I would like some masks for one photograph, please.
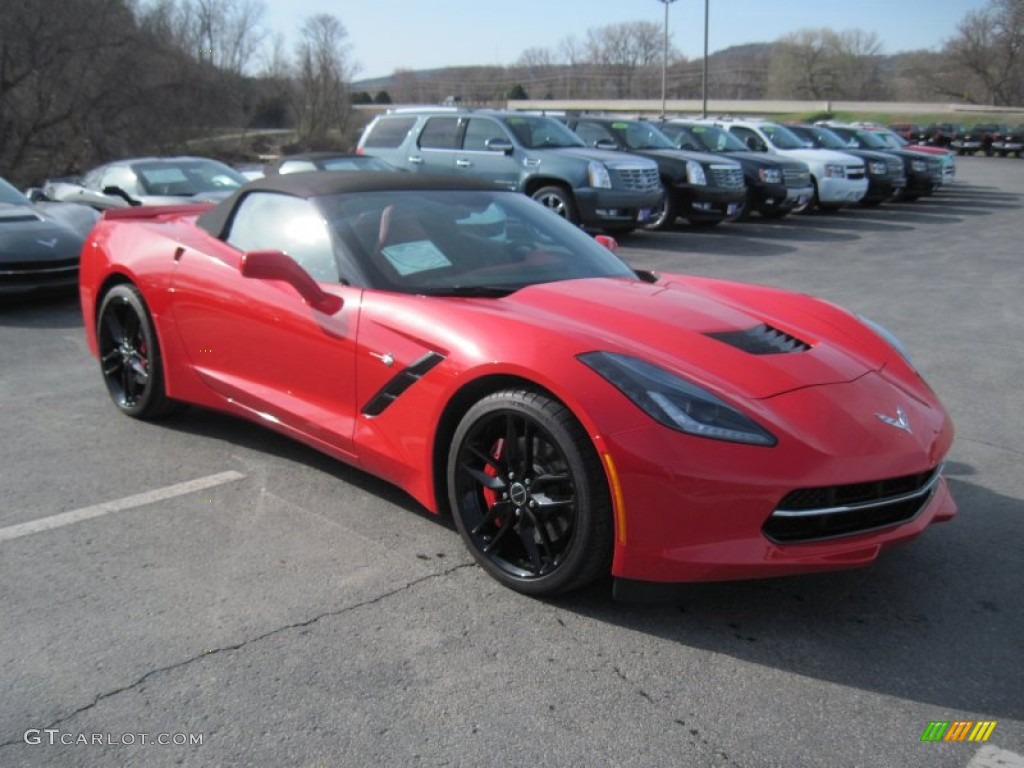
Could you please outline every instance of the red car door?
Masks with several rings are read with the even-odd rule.
[[[362,289],[342,285],[336,271],[331,275],[330,236],[322,219],[323,232],[316,234],[316,217],[301,209],[313,204],[303,199],[259,200],[283,195],[261,193],[248,195],[238,208],[226,243],[197,229],[194,241],[180,245],[172,287],[171,309],[176,329],[194,368],[205,384],[235,405],[286,432],[292,432],[346,457],[355,458],[352,442],[355,413],[355,350]],[[244,250],[284,250],[317,279],[322,289],[343,299],[343,306],[336,314],[326,314],[307,305],[294,288],[283,281],[243,277],[240,270]],[[294,232],[301,232],[301,242],[287,242]],[[297,226],[297,216],[308,216]]]

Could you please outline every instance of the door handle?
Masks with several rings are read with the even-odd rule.
[[[458,167],[467,168],[472,167],[472,162],[468,159],[462,158],[458,158],[460,159],[456,159],[455,164]]]
[[[175,249],[173,258],[176,262],[180,261],[180,260],[183,255],[185,251],[184,247],[179,246]]]
[[[409,163],[416,164],[422,164],[425,162],[421,156],[411,156],[407,158]]]

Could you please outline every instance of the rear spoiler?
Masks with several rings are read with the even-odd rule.
[[[216,204],[212,201],[205,202],[157,206],[137,206],[126,208],[120,208],[108,209],[103,212],[102,219],[107,220],[154,219],[166,216],[198,215],[210,209]]]

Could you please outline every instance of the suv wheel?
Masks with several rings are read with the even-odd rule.
[[[572,195],[560,186],[545,186],[535,191],[531,197],[556,214],[574,224],[578,224],[579,218]]]

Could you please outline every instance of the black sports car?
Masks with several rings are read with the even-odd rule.
[[[5,180],[0,179],[0,298],[13,295],[52,291],[73,290],[77,288],[79,259],[81,248],[86,236],[99,216],[96,211],[86,206],[64,203],[33,203]]]

